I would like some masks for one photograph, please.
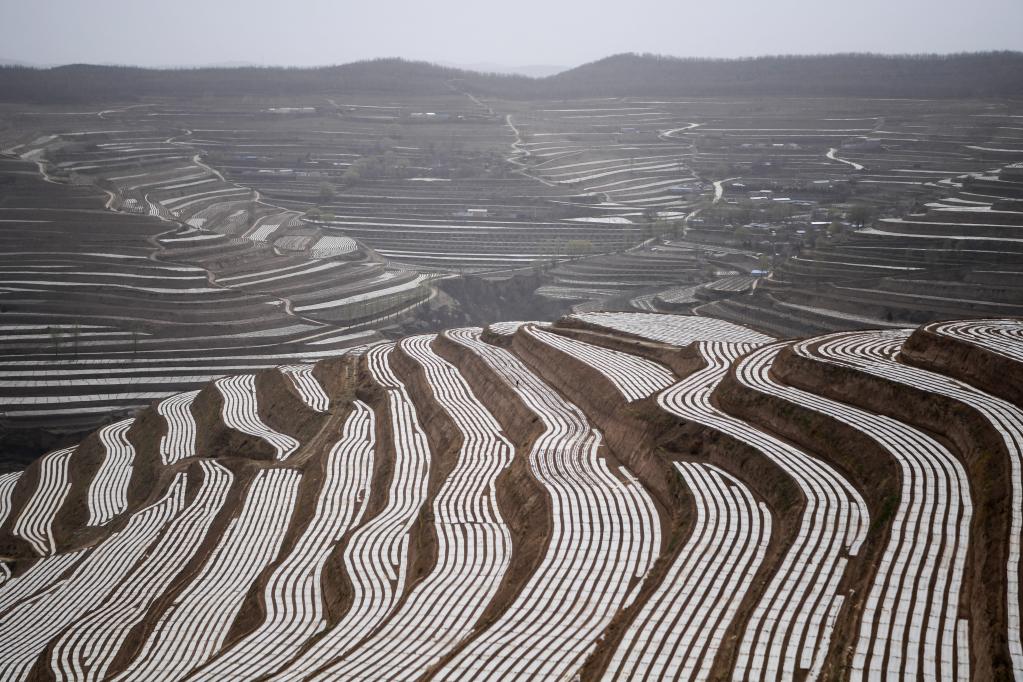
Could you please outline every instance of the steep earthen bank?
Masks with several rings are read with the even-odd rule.
[[[577,340],[644,357],[664,365],[671,369],[680,379],[704,367],[704,363],[694,345],[678,346],[652,341],[620,331],[613,331],[584,322],[575,318],[566,317],[557,321],[553,328],[557,332]]]
[[[265,593],[268,581],[284,559],[288,557],[311,521],[320,495],[325,474],[326,454],[340,435],[340,429],[349,411],[342,406],[331,414],[324,429],[320,432],[318,441],[299,450],[295,457],[304,463],[261,464],[262,467],[272,467],[295,468],[303,472],[302,479],[299,485],[294,509],[280,549],[275,560],[269,563],[249,587],[238,613],[225,640],[225,649],[254,631],[267,619]],[[324,596],[328,613],[337,592],[324,589]],[[325,574],[323,581],[326,587],[328,580]]]
[[[258,415],[264,423],[274,430],[291,436],[303,444],[309,443],[322,428],[325,415],[309,407],[301,398],[292,381],[277,369],[259,371],[255,375],[255,384],[258,397],[257,406]]]
[[[535,440],[544,430],[539,418],[517,396],[479,357],[442,334],[431,345],[436,353],[457,367],[477,397],[499,422],[505,435],[515,448],[512,464],[496,479],[496,494],[498,507],[512,537],[512,557],[510,565],[493,598],[482,614],[476,626],[474,636],[482,632],[504,614],[540,564],[548,548],[553,525],[551,500],[549,494],[531,472],[530,456]],[[423,675],[429,678],[471,641],[471,636]]]
[[[710,462],[745,482],[756,498],[766,502],[772,513],[772,536],[763,560],[738,610],[741,615],[727,628],[713,671],[724,676],[732,667],[748,617],[797,534],[805,500],[793,481],[776,465],[753,448],[715,430],[679,418],[663,410],[656,402],[656,396],[629,404],[610,381],[587,364],[559,352],[522,332],[515,334],[512,345],[529,366],[585,411],[602,430],[611,447],[650,490],[662,496],[661,513],[666,545],[634,604],[622,612],[605,632],[602,645],[583,666],[583,679],[600,679],[627,628],[656,589],[692,533],[694,507],[692,497],[671,461]],[[562,330],[559,323],[557,331],[586,342],[648,358],[673,369],[678,380],[705,366],[695,346],[675,347],[604,332],[592,332],[575,328]]]
[[[143,635],[150,630],[156,622],[157,614],[170,604],[169,595],[175,594],[192,580],[205,562],[232,518],[237,514],[241,500],[254,472],[254,464],[233,458],[219,461],[221,465],[230,470],[234,478],[228,495],[205,536],[187,561],[180,567],[166,592],[162,593],[147,611],[143,620],[131,629],[112,665],[111,671],[118,670],[128,661],[128,656],[134,656],[144,641]],[[50,665],[54,652],[55,638],[47,647],[36,662],[27,679],[33,682],[51,681],[57,679]],[[203,483],[204,475],[198,461],[180,462],[175,469],[187,471],[187,488],[186,501],[190,504]]]
[[[865,599],[876,574],[880,559],[890,537],[892,521],[900,499],[901,475],[893,460],[871,439],[856,430],[821,413],[749,388],[737,380],[732,368],[712,396],[712,400],[724,411],[794,444],[810,455],[826,462],[859,491],[868,506],[870,524],[866,539],[857,556],[850,557],[837,593],[847,595],[831,638],[829,652],[822,676],[827,679],[844,677],[849,669]]]
[[[232,486],[223,506],[197,550],[182,567],[165,592],[153,603],[142,620],[133,627],[111,665],[108,674],[112,676],[122,671],[140,652],[145,642],[159,625],[161,616],[171,608],[176,598],[192,581],[203,567],[233,520],[237,517],[250,485],[261,468],[259,464],[240,458],[233,458],[219,461],[235,476]],[[43,659],[49,660],[49,652]]]
[[[386,505],[394,468],[394,452],[389,409],[384,393],[370,378],[364,359],[360,359],[352,371],[352,381],[348,388],[353,398],[364,402],[374,414],[374,430],[375,448],[368,494],[362,502],[360,525],[379,515]],[[356,526],[347,531],[330,553],[322,573],[325,619],[329,629],[337,624],[351,607],[354,596],[353,586],[344,561],[344,555]]]
[[[415,405],[419,421],[426,435],[430,450],[430,466],[426,498],[409,532],[407,581],[397,609],[402,605],[412,590],[435,569],[438,554],[437,533],[434,505],[437,494],[457,464],[464,437],[449,415],[437,401],[422,366],[407,354],[399,343],[391,354],[390,365],[395,374],[404,385]]]
[[[788,384],[877,413],[888,415],[939,437],[962,462],[967,470],[973,513],[960,608],[964,617],[969,616],[973,675],[978,679],[999,679],[1011,675],[1012,669],[1004,624],[1007,620],[1006,605],[1006,564],[1011,523],[1011,472],[1004,441],[986,418],[968,406],[940,395],[831,364],[806,358],[790,351],[782,354],[775,366],[778,376]]]
[[[190,406],[190,410],[196,425],[195,451],[198,456],[219,458],[237,456],[255,460],[274,461],[276,457],[276,450],[264,439],[230,428],[224,423],[223,416],[225,401],[216,385],[211,383],[200,391]]]
[[[1023,363],[1013,361],[1009,358],[968,342],[930,331],[927,327],[919,327],[904,343],[900,351],[900,359],[909,364],[958,378],[1017,405],[1023,405]]]

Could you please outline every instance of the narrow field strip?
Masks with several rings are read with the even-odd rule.
[[[791,477],[806,499],[798,533],[753,611],[740,643],[733,679],[789,679],[797,669],[806,670],[812,679],[823,663],[834,622],[827,616],[843,602],[836,585],[843,575],[848,557],[856,555],[866,536],[869,515],[864,500],[851,484],[826,464],[795,447],[715,408],[710,397],[735,360],[755,349],[756,345],[704,342],[697,347],[707,366],[662,393],[657,401],[668,412],[726,434],[758,450]]]
[[[213,461],[201,460],[200,465],[203,471],[203,481],[191,503],[169,523],[166,531],[125,578],[97,607],[80,616],[54,641],[49,667],[57,680],[101,680],[107,677],[108,668],[133,627],[141,621],[154,601],[161,596],[181,570],[199,551],[215,518],[221,511],[234,480],[233,473]]]
[[[1023,530],[1023,410],[1009,403],[955,379],[897,362],[895,358],[902,343],[909,336],[910,330],[844,333],[817,338],[794,346],[797,353],[805,357],[849,367],[884,379],[948,397],[968,405],[984,416],[999,434],[1009,455],[1012,506],[1008,554],[1006,568],[1007,639],[1015,676],[1023,678],[1023,647],[1020,640],[1020,537]],[[969,663],[968,642],[956,644],[957,666]],[[951,629],[943,632],[943,640],[951,637]],[[966,647],[964,661],[959,647]]]
[[[902,490],[889,541],[863,610],[861,630],[853,661],[851,678],[889,676],[914,678],[919,674],[932,678],[955,675],[955,629],[972,512],[969,487],[963,467],[946,448],[932,438],[900,422],[775,382],[769,375],[770,366],[782,347],[773,345],[744,358],[735,372],[761,391],[827,415],[865,434],[880,445],[899,465],[902,475]]]
[[[377,677],[395,680],[415,680],[470,633],[474,624],[495,593],[511,561],[512,537],[498,510],[494,492],[497,476],[510,464],[515,450],[502,433],[500,424],[479,401],[457,369],[430,349],[435,334],[405,338],[399,347],[423,367],[433,396],[453,421],[463,437],[457,463],[434,498],[433,513],[438,545],[436,567],[418,584],[400,610],[383,627],[351,654],[312,679],[357,679]]]
[[[28,599],[49,588],[80,559],[87,554],[89,550],[79,550],[45,557],[32,565],[30,569],[23,574],[0,585],[0,617],[6,611],[18,603]]]
[[[325,464],[325,475],[312,519],[288,556],[274,569],[262,593],[266,617],[259,627],[219,655],[212,664],[199,670],[192,679],[248,678],[276,670],[293,658],[307,641],[326,627],[322,578],[328,559],[346,532],[358,523],[365,509],[373,467],[375,440],[375,419],[372,411],[362,402],[354,401],[352,411],[344,425],[341,439],[332,448]]]
[[[191,405],[200,392],[197,390],[189,392],[177,394],[163,400],[157,405],[157,412],[167,421],[167,433],[161,437],[159,449],[163,464],[167,465],[172,464],[183,459],[195,456],[196,423],[190,409]]]
[[[771,534],[771,514],[764,503],[757,503],[745,485],[725,472],[711,465],[675,462],[696,502],[697,516],[692,534],[661,583],[629,627],[614,654],[605,675],[608,680],[661,679],[707,680],[726,629],[732,621],[753,577],[763,560]]]
[[[67,578],[56,582],[52,588],[18,604],[0,618],[0,677],[6,680],[23,680],[52,638],[77,619],[95,608],[130,574],[135,563],[143,558],[171,520],[184,507],[187,482],[186,474],[180,472],[175,477],[166,494],[156,503],[132,515],[124,529],[113,534],[87,555]]]
[[[0,526],[4,523],[11,512],[12,506],[12,497],[14,489],[23,472],[17,471],[0,475]]]
[[[1023,322],[1011,319],[973,320],[929,324],[926,328],[938,334],[955,338],[974,344],[1019,362],[1023,362]]]
[[[95,526],[105,524],[126,510],[128,486],[131,476],[135,454],[134,448],[126,438],[126,434],[135,421],[132,417],[109,425],[99,431],[98,436],[105,450],[104,459],[90,484],[87,496],[89,511],[89,518],[87,525]]]
[[[137,657],[115,680],[180,679],[190,670],[206,662],[220,649],[252,583],[267,564],[276,557],[293,514],[301,472],[291,469],[265,469],[257,474],[250,485],[242,508],[210,555],[204,567],[166,610]]]
[[[405,387],[390,367],[389,358],[395,346],[389,344],[374,347],[367,354],[367,361],[373,380],[386,392],[394,449],[394,471],[384,509],[357,529],[350,537],[344,553],[345,570],[353,588],[352,605],[339,622],[271,679],[278,680],[299,680],[339,658],[372,632],[391,614],[406,584],[409,532],[426,499],[431,457],[431,452],[415,406]],[[217,678],[198,677],[212,681]]]
[[[438,672],[437,679],[509,679],[527,677],[550,679],[568,677],[579,668],[596,645],[596,638],[619,610],[629,604],[634,594],[633,586],[645,576],[660,550],[660,524],[648,495],[633,478],[623,481],[612,474],[604,460],[596,455],[601,443],[601,434],[590,426],[586,416],[539,379],[509,351],[481,342],[479,328],[447,331],[447,336],[478,356],[539,417],[546,430],[534,443],[530,456],[530,469],[550,494],[553,511],[551,545],[542,562],[505,613]]]
[[[680,346],[684,346],[697,341],[715,341],[737,343],[770,343],[773,338],[739,325],[715,318],[665,314],[611,312],[609,313],[585,313],[573,315],[575,319],[598,326],[631,334],[647,339]]]
[[[214,383],[223,398],[222,418],[225,424],[229,427],[264,440],[276,450],[276,459],[284,460],[302,445],[292,437],[273,430],[263,422],[258,413],[257,404],[258,399],[255,384],[255,376],[250,374],[217,379]]]
[[[52,525],[71,488],[71,481],[69,475],[69,464],[76,447],[70,447],[47,454],[38,461],[39,477],[34,493],[24,505],[12,528],[12,534],[26,540],[40,556],[52,555],[55,551]]]
[[[524,329],[524,333],[584,363],[604,376],[615,385],[628,402],[644,399],[673,384],[674,376],[671,371],[659,364],[633,355],[576,340],[527,325]]]
[[[280,367],[279,371],[289,378],[302,400],[309,408],[319,412],[326,412],[329,406],[329,398],[321,385],[313,375],[313,365],[288,365]]]

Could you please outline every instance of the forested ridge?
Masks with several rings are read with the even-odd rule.
[[[397,93],[426,95],[451,91],[452,86],[483,95],[519,98],[610,96],[787,96],[930,97],[1023,97],[1023,52],[990,52],[950,55],[898,55],[846,54],[803,56],[777,56],[737,59],[696,59],[634,54],[615,55],[545,78],[480,73],[401,59],[380,59],[335,66],[312,68],[252,67],[230,68],[156,69],[117,66],[71,65],[42,69],[19,66],[0,67],[0,101],[56,104],[113,100],[122,101],[150,97],[257,96],[294,96],[347,93],[385,94]]]

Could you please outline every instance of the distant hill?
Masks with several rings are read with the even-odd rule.
[[[9,66],[32,67],[34,68],[39,66],[39,65],[15,59],[0,56],[0,66]]]
[[[489,73],[527,76],[533,78],[544,78],[570,70],[571,67],[556,65],[537,64],[529,65],[510,65],[488,62],[483,62],[467,64],[461,64],[442,62],[441,65],[485,74]]]
[[[621,54],[590,63],[550,77],[542,83],[549,91],[588,96],[655,95],[808,95],[911,97],[1007,97],[1023,95],[1023,52],[988,52],[950,55],[900,55],[843,54],[804,56],[776,56],[729,60],[689,59],[651,55]]]
[[[264,96],[295,96],[354,92],[370,94],[434,94],[451,91],[448,81],[470,78],[486,91],[516,91],[523,87],[513,82],[527,79],[521,76],[486,75],[427,63],[396,59],[380,59],[337,66],[310,68],[259,67],[163,69],[75,64],[46,69],[0,66],[0,101],[30,101],[46,103],[132,100],[147,96],[182,97],[259,95]]]
[[[208,95],[242,95],[287,96],[349,93],[382,94],[436,94],[450,91],[453,86],[480,94],[516,98],[616,96],[829,96],[945,98],[968,97],[1023,97],[1023,52],[990,52],[952,55],[914,55],[892,56],[856,54],[805,56],[780,56],[724,60],[694,59],[632,54],[616,55],[543,78],[481,72],[395,58],[357,62],[340,66],[310,68],[254,67],[177,69],[165,70],[112,66],[72,65],[43,69],[15,66],[0,66],[0,101],[67,102],[129,100],[150,96],[193,97]]]

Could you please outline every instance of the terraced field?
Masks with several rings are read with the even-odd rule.
[[[157,399],[201,386],[215,377],[280,365],[311,362],[381,338],[366,323],[379,315],[369,314],[351,324],[329,324],[298,308],[313,307],[333,290],[348,292],[349,300],[360,297],[361,288],[347,289],[336,272],[347,267],[383,270],[383,265],[349,265],[334,260],[294,262],[259,249],[260,254],[223,252],[211,263],[208,242],[176,238],[189,231],[225,245],[222,237],[147,216],[108,210],[94,189],[50,182],[39,176],[36,164],[6,158],[0,161],[0,180],[4,183],[0,212],[0,430],[10,435],[41,427],[73,432],[93,428],[116,415],[126,417]],[[18,451],[18,443],[5,441],[5,449]],[[333,289],[324,287],[325,276],[331,276]],[[404,281],[396,275],[388,283]]]
[[[1023,311],[1023,260],[1019,239],[1023,238],[1023,166],[1014,163],[988,172],[963,175],[933,183],[939,197],[906,216],[883,218],[843,239],[820,244],[781,264],[760,286],[758,295],[746,299],[732,298],[699,308],[699,313],[743,321],[782,335],[796,335],[874,325],[890,325],[922,322],[950,316],[987,315],[1020,315]]]
[[[7,151],[37,163],[53,180],[94,185],[108,194],[107,207],[134,216],[156,216],[180,228],[156,237],[167,256],[207,269],[214,285],[291,300],[295,314],[348,329],[403,322],[437,304],[434,278],[477,274],[499,283],[517,274],[537,274],[534,296],[544,311],[627,310],[689,312],[751,324],[782,337],[861,327],[908,324],[967,314],[1019,314],[1017,247],[1020,132],[1006,104],[977,101],[774,99],[758,103],[724,98],[509,101],[454,92],[387,99],[355,94],[259,104],[224,99],[196,105],[155,102],[91,112],[18,111]],[[858,209],[871,213],[865,221],[852,218]]]
[[[219,379],[168,398],[0,479],[0,670],[4,679],[735,679],[1023,679],[1020,615],[1020,540],[1023,533],[1023,319],[943,320],[918,327],[849,331],[784,341],[722,319],[668,314],[589,312],[546,323],[512,322],[417,335],[328,358]]]

